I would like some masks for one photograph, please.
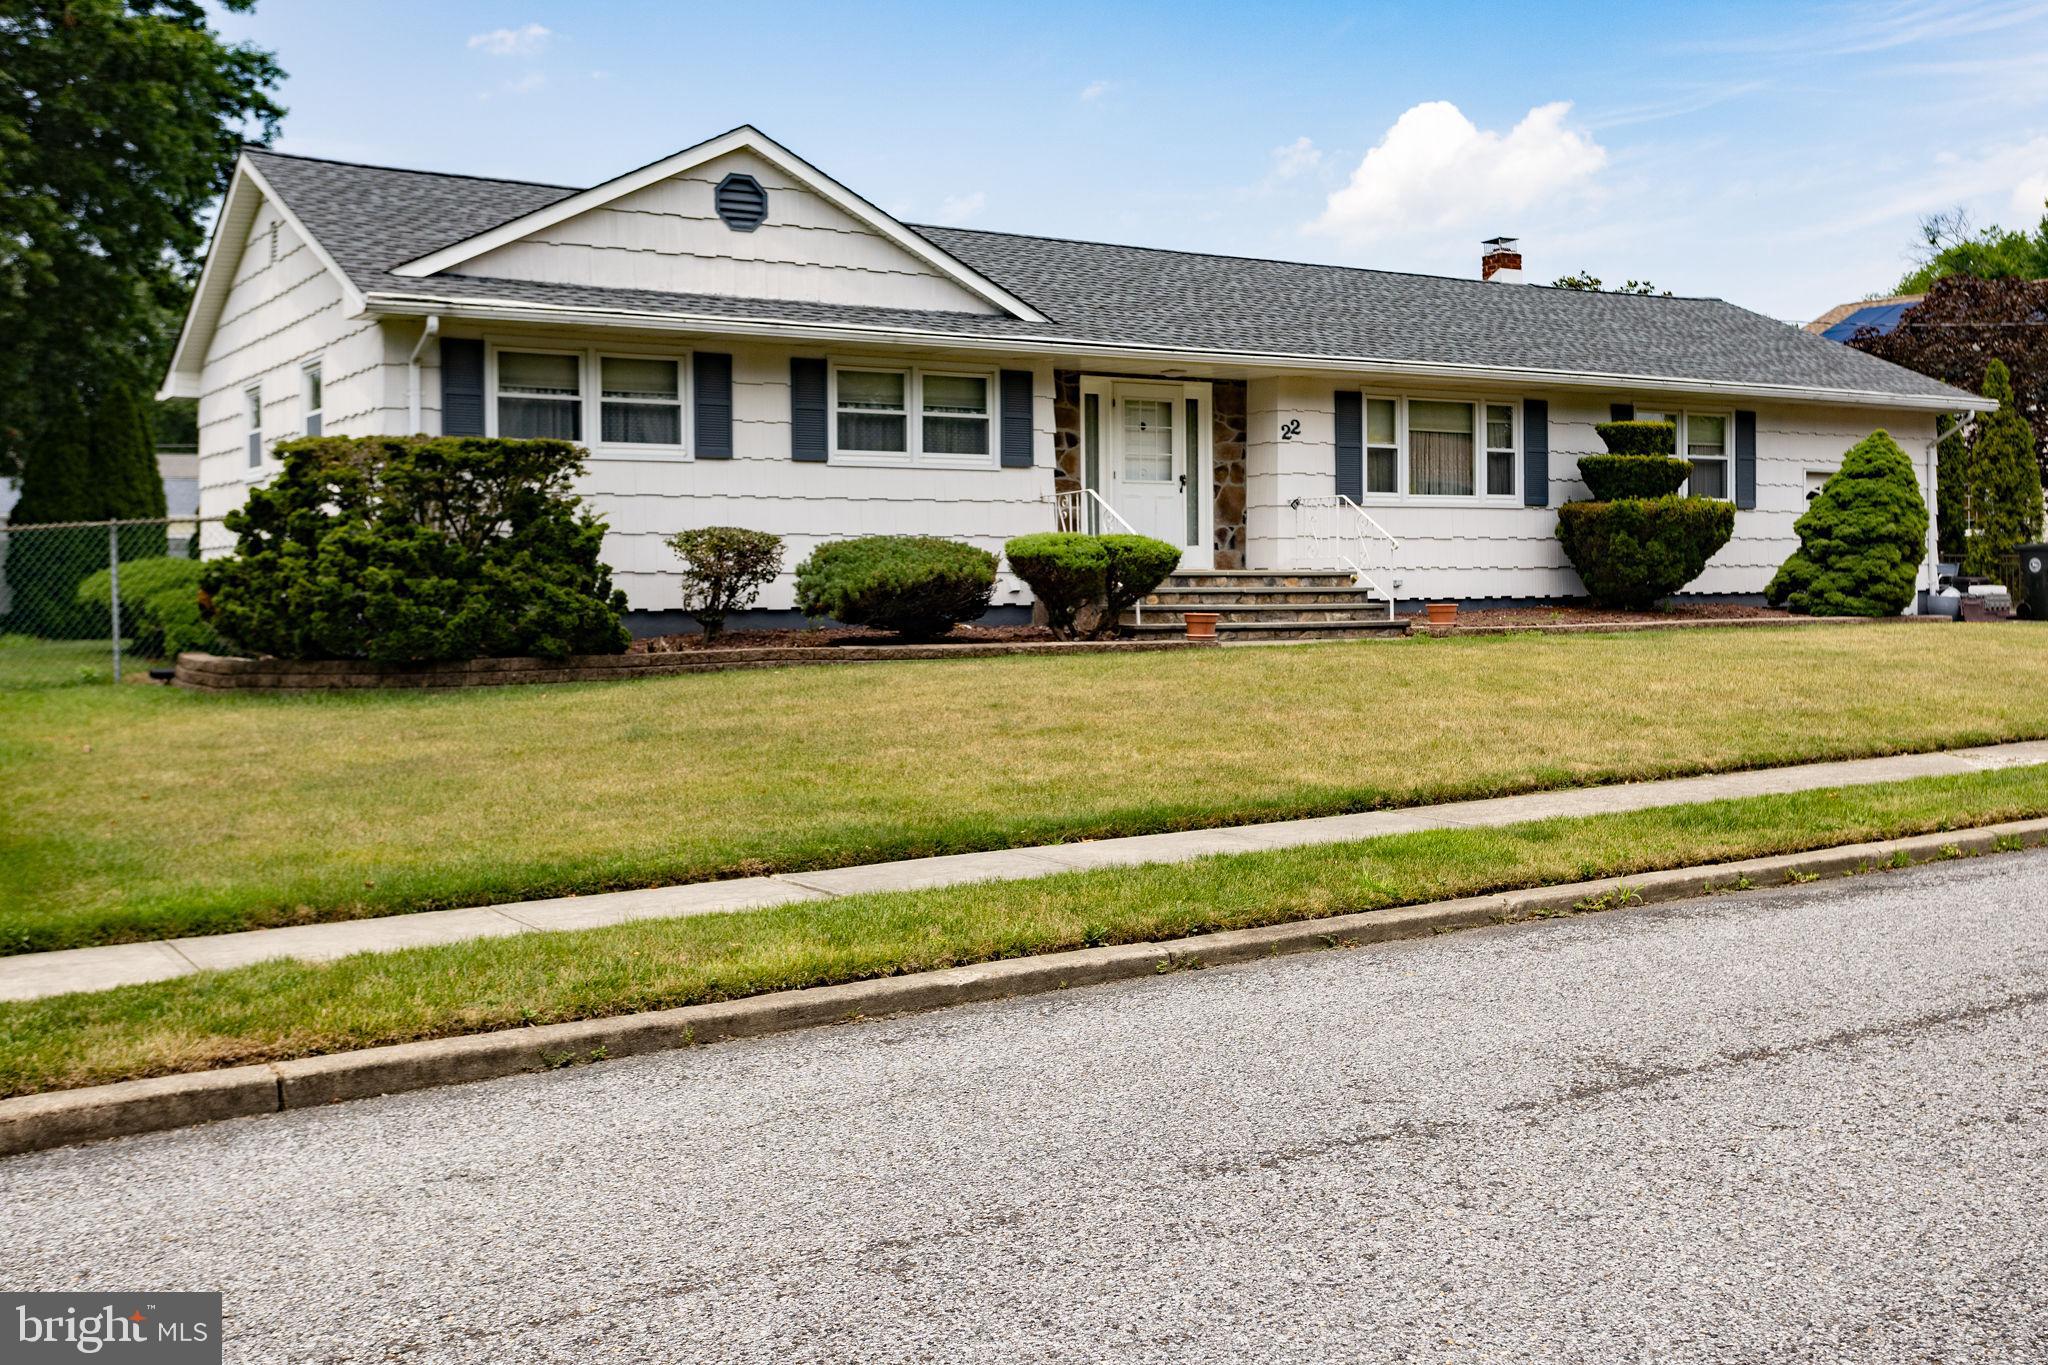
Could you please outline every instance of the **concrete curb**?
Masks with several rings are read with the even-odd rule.
[[[2048,845],[2048,819],[2036,819],[1806,852],[1508,892],[1147,943],[1077,950],[615,1017],[459,1036],[280,1062],[121,1083],[0,1100],[0,1156],[241,1117],[886,1015],[903,1014],[1331,947],[1380,943],[1550,916],[1611,910],[1943,860],[1962,855]]]

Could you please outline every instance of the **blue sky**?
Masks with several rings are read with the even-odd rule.
[[[1481,237],[1520,235],[1532,280],[1586,268],[1612,282],[1636,276],[1683,294],[1714,294],[1789,320],[1889,287],[1905,269],[1920,214],[1963,204],[1980,224],[2032,225],[2048,192],[2048,3],[1735,4],[1115,5],[543,3],[538,0],[266,0],[254,15],[221,17],[222,31],[272,48],[289,74],[282,151],[585,186],[750,121],[873,201],[912,221],[1461,275],[1475,273]]]

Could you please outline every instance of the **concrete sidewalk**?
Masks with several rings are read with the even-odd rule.
[[[1596,815],[1699,802],[1948,775],[2048,763],[2048,740],[1920,754],[1814,764],[1613,786],[1582,788],[1396,810],[919,859],[835,869],[161,941],[0,957],[0,1000],[19,1000],[173,978],[201,970],[237,967],[277,957],[325,961],[353,954],[543,931],[591,928],[647,919],[743,910],[842,896],[1044,876],[1067,871],[1181,861],[1209,855],[1277,850],[1441,828],[1498,826],[1545,818]]]

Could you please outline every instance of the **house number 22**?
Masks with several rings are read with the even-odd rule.
[[[1298,436],[1301,430],[1301,423],[1299,419],[1293,419],[1283,423],[1280,434],[1283,441],[1290,441]]]

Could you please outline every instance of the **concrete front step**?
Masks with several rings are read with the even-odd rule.
[[[1174,607],[1189,603],[1189,609],[1206,609],[1205,604],[1220,606],[1281,606],[1332,603],[1352,603],[1377,600],[1369,592],[1346,585],[1342,587],[1316,588],[1261,587],[1196,587],[1162,586],[1146,596],[1143,603],[1147,606]]]
[[[1147,604],[1142,615],[1146,624],[1155,622],[1181,624],[1188,612],[1215,612],[1220,623],[1337,621],[1386,616],[1385,602],[1360,596],[1346,601],[1255,605],[1206,602]]]
[[[1406,636],[1410,632],[1407,618],[1390,619],[1380,617],[1327,619],[1311,621],[1219,621],[1216,626],[1217,635],[1223,643],[1271,640],[1312,640]],[[1184,632],[1184,625],[1176,622],[1158,622],[1148,616],[1143,624],[1132,627],[1133,632],[1141,638],[1157,635],[1176,635]]]
[[[1292,571],[1214,570],[1170,574],[1161,588],[1169,590],[1191,588],[1223,588],[1237,590],[1260,588],[1283,588],[1329,590],[1349,589],[1356,585],[1356,578],[1347,571]]]

